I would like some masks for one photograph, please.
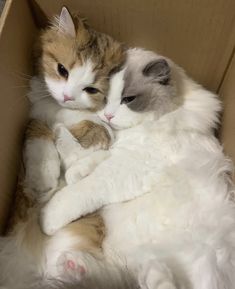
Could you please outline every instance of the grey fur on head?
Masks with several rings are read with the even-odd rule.
[[[172,106],[172,101],[176,95],[177,90],[171,77],[171,66],[167,59],[152,52],[139,49],[130,49],[128,54],[127,67],[124,78],[125,82],[125,87],[122,96],[122,102],[126,104],[132,111],[139,112],[156,111],[160,112],[168,111],[170,106]]]

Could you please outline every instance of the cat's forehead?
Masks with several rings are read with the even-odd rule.
[[[102,75],[106,75],[116,67],[120,66],[125,61],[125,50],[122,45],[110,37],[88,29],[86,32],[87,41],[81,41],[81,35],[79,35],[75,38],[63,34],[49,28],[41,37],[43,56],[43,67],[46,68],[46,72],[52,70],[53,63],[61,63],[68,70],[72,69],[75,66],[80,66],[88,61],[92,62],[93,70]]]
[[[110,86],[108,98],[109,98],[109,102],[115,101],[119,101],[121,99],[123,91],[125,88],[125,82],[126,66],[123,68],[118,72],[113,75],[110,81]]]
[[[123,95],[130,93],[130,92],[135,90],[137,92],[142,87],[144,79],[144,77],[142,74],[141,69],[137,68],[134,64],[134,63],[130,65],[129,61],[127,61],[124,67],[118,72],[114,74],[110,81],[110,85],[109,96],[110,101],[114,101],[122,99]]]
[[[70,72],[70,76],[68,80],[68,81],[72,83],[77,81],[78,78],[80,82],[86,84],[93,83],[95,79],[96,75],[96,74],[93,68],[94,66],[94,65],[90,59],[88,59],[81,65],[74,65]]]
[[[119,99],[119,104],[125,102],[128,108],[136,112],[150,111],[155,109],[156,106],[166,102],[166,100],[174,95],[174,90],[171,84],[171,71],[168,62],[165,58],[150,51],[146,51],[141,49],[129,49],[127,60],[125,64],[125,68],[114,76],[111,82],[110,97],[110,102],[115,102]],[[127,99],[133,99],[130,101]]]

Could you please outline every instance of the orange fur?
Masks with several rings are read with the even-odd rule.
[[[80,66],[89,59],[93,63],[96,76],[93,86],[100,90],[95,94],[89,95],[94,104],[91,111],[97,111],[104,105],[105,97],[109,87],[109,77],[113,70],[121,67],[125,60],[125,50],[124,46],[107,35],[98,32],[92,29],[78,16],[74,16],[73,20],[76,28],[76,36],[75,38],[63,33],[59,33],[58,25],[55,23],[50,27],[42,32],[35,48],[35,56],[38,61],[37,66],[39,74],[59,80],[61,77],[56,68],[58,63],[62,63],[64,67],[68,70],[72,69],[75,66]]]
[[[28,139],[39,138],[50,140],[53,140],[53,134],[52,132],[47,125],[40,121],[33,119],[28,123],[27,128],[25,133],[25,137],[28,141]]]
[[[91,100],[95,104],[91,110],[95,111],[99,110],[105,104],[105,97],[109,88],[109,78],[113,71],[117,70],[121,67],[125,60],[125,49],[123,45],[104,34],[97,32],[92,29],[79,17],[75,16],[73,19],[76,29],[76,38],[70,36],[59,32],[58,27],[56,23],[42,32],[35,48],[35,55],[37,63],[36,67],[39,75],[57,79],[61,78],[57,70],[58,63],[62,63],[68,70],[75,66],[80,66],[89,59],[93,63],[93,67],[96,76],[93,84],[99,91],[95,94],[90,95]],[[50,239],[41,232],[38,220],[39,204],[35,203],[27,189],[23,186],[20,180],[16,194],[15,203],[13,207],[11,220],[9,224],[9,230],[18,239],[20,238],[24,247],[35,257],[35,262],[41,261],[41,256],[44,249]],[[97,256],[101,251],[103,239],[105,235],[104,224],[102,218],[99,214],[92,214],[70,224],[62,230],[73,236],[79,236],[78,241],[72,249],[87,252]],[[78,140],[84,148],[88,148],[97,145],[104,149],[108,149],[111,141],[111,138],[107,130],[101,125],[88,121],[84,121],[69,128],[72,133]],[[26,131],[26,140],[36,138],[43,138],[50,141],[54,141],[53,132],[46,125],[39,121],[35,120],[31,120]]]
[[[93,122],[92,121],[84,120],[78,124],[74,125],[69,128],[70,131],[73,135],[79,142],[82,146],[82,147],[87,148],[98,145],[103,149],[108,149],[111,141],[111,138],[106,128],[103,126]]]

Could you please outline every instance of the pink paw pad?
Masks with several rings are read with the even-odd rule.
[[[74,262],[71,260],[67,260],[66,265],[67,269],[75,270],[76,266]]]
[[[86,274],[86,271],[84,267],[83,266],[79,266],[78,270],[82,277],[83,276]]]
[[[86,272],[85,268],[84,267],[80,265],[76,265],[76,263],[75,262],[71,260],[67,260],[65,265],[66,267],[66,269],[75,271],[75,270],[82,276],[84,276]]]

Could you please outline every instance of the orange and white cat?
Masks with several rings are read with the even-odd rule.
[[[57,189],[63,185],[63,170],[61,174],[61,167],[68,171],[65,177],[67,183],[73,182],[73,178],[81,178],[96,166],[96,164],[106,157],[106,153],[103,149],[107,149],[112,141],[112,131],[108,125],[101,121],[96,112],[104,107],[108,90],[111,75],[121,67],[125,60],[125,50],[123,46],[109,36],[92,30],[80,17],[72,17],[65,6],[61,12],[60,16],[53,21],[50,27],[43,31],[36,46],[37,75],[31,80],[29,96],[31,104],[30,116],[31,120],[26,131],[26,139],[24,151],[24,162],[26,174],[23,186],[16,199],[16,209],[13,220],[15,224],[14,230],[6,237],[0,239],[0,288],[35,288],[44,286],[48,289],[51,283],[49,279],[58,277],[62,274],[57,269],[58,256],[61,256],[60,245],[62,250],[70,248],[74,248],[99,255],[101,251],[101,245],[105,232],[102,218],[97,214],[85,218],[70,225],[56,238],[49,238],[41,232],[38,222],[38,209]],[[72,132],[75,144],[67,142],[61,146],[61,137],[57,133],[62,125]],[[70,175],[68,170],[76,164],[76,174]],[[58,285],[56,279],[52,286],[61,286],[62,276]],[[77,160],[83,161],[83,166],[77,167]],[[63,155],[64,150],[70,150],[70,155]],[[64,157],[62,164],[59,154]],[[52,258],[47,258],[50,252]],[[92,153],[92,158],[87,157]],[[72,288],[73,284],[67,285]]]
[[[54,20],[49,28],[42,32],[36,47],[35,55],[37,56],[37,60],[38,76],[34,77],[31,82],[31,91],[28,95],[31,103],[30,117],[34,120],[39,121],[52,130],[56,129],[57,124],[63,124],[69,129],[75,130],[74,126],[84,120],[88,120],[99,125],[102,125],[107,132],[107,141],[111,139],[112,133],[108,126],[98,118],[95,112],[99,110],[104,106],[109,85],[109,78],[113,71],[121,66],[125,58],[124,47],[109,36],[97,32],[90,28],[81,18],[77,17],[72,18],[68,10],[64,7],[61,12],[60,16]],[[39,129],[42,137],[37,134],[38,125],[35,129],[31,127],[31,136],[26,141],[24,153],[24,161],[26,170],[25,183],[26,187],[31,189],[37,193],[41,192],[43,197],[49,190],[57,188],[60,175],[60,161],[57,149],[51,135],[43,132],[42,125]],[[70,166],[74,159],[80,158],[101,147],[105,144],[98,142],[99,134],[98,132],[95,137],[96,146],[89,150],[85,151],[81,148],[73,152],[73,158],[67,161],[65,165],[66,169]],[[98,154],[98,160],[103,153]]]

